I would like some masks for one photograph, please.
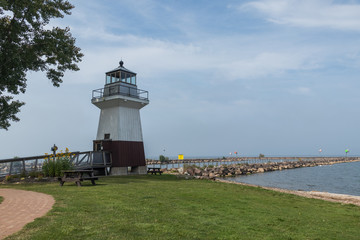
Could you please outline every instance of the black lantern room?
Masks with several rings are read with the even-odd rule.
[[[105,85],[107,85],[120,82],[120,83],[124,83],[136,86],[136,73],[133,72],[125,68],[123,65],[124,64],[122,60],[118,63],[121,65],[115,69],[108,72],[106,72],[106,80]]]

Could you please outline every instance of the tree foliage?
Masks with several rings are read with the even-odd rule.
[[[69,28],[49,27],[49,23],[52,18],[63,18],[64,14],[71,15],[70,11],[74,6],[67,1],[61,0],[0,0],[0,127],[7,130],[10,125],[10,121],[20,121],[16,115],[24,103],[17,100],[13,100],[13,96],[26,91],[26,73],[29,71],[44,71],[54,86],[59,87],[66,70],[78,71],[79,69],[76,63],[80,62],[83,55],[78,47],[75,46],[75,40],[72,36]]]
[[[170,161],[169,160],[169,158],[164,156],[165,155],[160,155],[159,158],[160,162],[163,163]]]

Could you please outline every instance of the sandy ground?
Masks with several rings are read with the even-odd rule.
[[[337,194],[325,192],[311,191],[302,191],[288,190],[276,188],[272,188],[242,183],[239,183],[231,181],[217,179],[216,181],[221,182],[234,184],[250,186],[259,187],[270,190],[292,194],[304,197],[311,198],[320,199],[333,202],[339,202],[345,204],[353,204],[359,206],[360,206],[360,196],[356,196],[341,194]]]

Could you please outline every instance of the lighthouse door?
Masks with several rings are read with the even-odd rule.
[[[93,150],[96,151],[102,151],[103,150],[102,141],[96,140],[94,141],[93,142]]]

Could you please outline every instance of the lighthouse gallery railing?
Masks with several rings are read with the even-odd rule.
[[[133,87],[126,86],[122,85],[115,85],[113,86],[109,86],[104,88],[93,90],[92,94],[92,98],[94,99],[99,98],[110,96],[119,95],[131,97],[136,98],[143,100],[148,100],[148,91],[143,90]]]

